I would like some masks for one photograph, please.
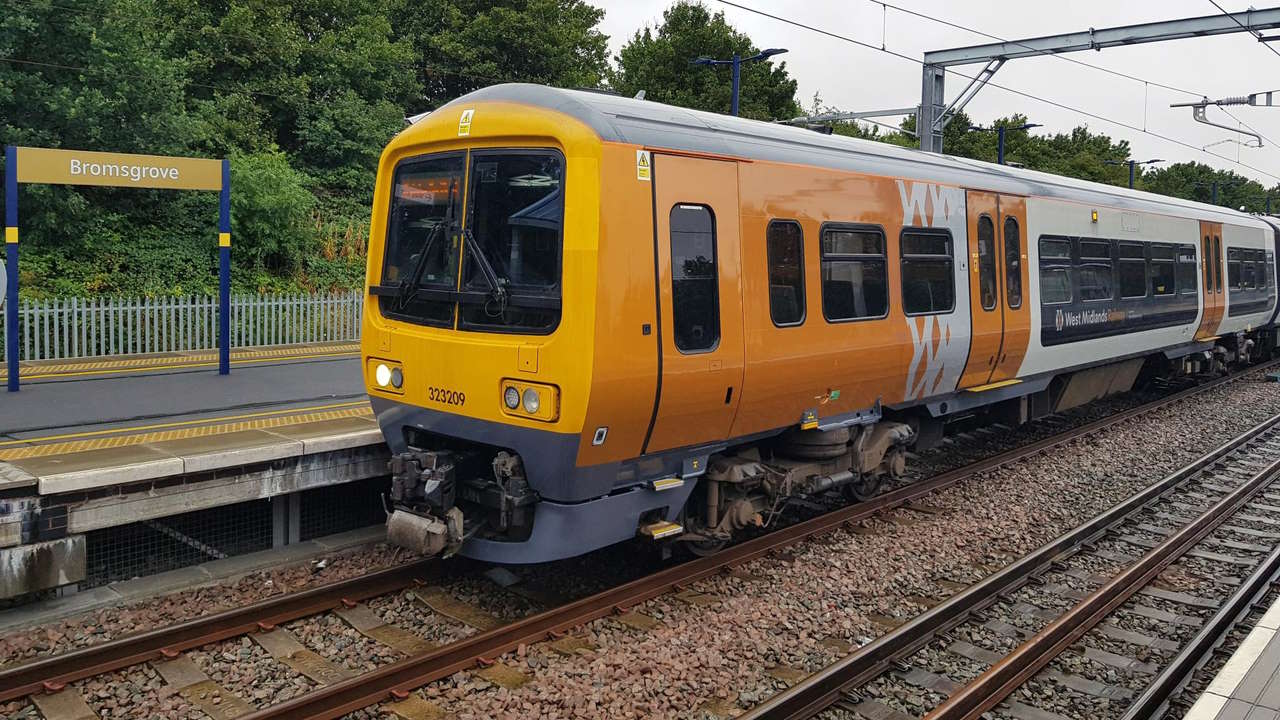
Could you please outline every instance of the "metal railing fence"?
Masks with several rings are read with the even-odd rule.
[[[216,296],[199,297],[81,298],[30,299],[21,301],[19,309],[19,359],[24,361],[67,359],[129,354],[214,350],[218,347],[217,323],[218,305]],[[233,295],[231,315],[231,347],[265,346],[304,343],[358,341],[363,294],[361,290],[327,294]],[[0,359],[4,359],[4,323],[0,319]]]

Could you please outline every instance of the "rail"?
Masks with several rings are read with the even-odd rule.
[[[863,686],[907,659],[940,635],[964,622],[1052,566],[1064,553],[1093,542],[1132,514],[1280,424],[1277,414],[1090,520],[827,667],[741,716],[742,720],[798,720],[811,717],[836,703],[851,689]],[[1268,466],[1191,524],[1174,535],[1077,606],[1072,612],[1052,624],[1015,652],[1026,655],[1007,658],[970,684],[960,689],[926,717],[930,720],[972,719],[991,707],[1109,612],[1158,574],[1165,566],[1230,515],[1233,510],[1272,480],[1280,468],[1280,460]]]
[[[694,560],[435,650],[392,663],[357,678],[321,687],[302,697],[257,711],[245,718],[331,718],[384,700],[516,648],[520,644],[544,640],[595,619],[615,613],[735,566],[767,555],[802,540],[910,503],[975,476],[1030,457],[1087,435],[1134,419],[1151,411],[1239,379],[1235,374],[1187,389],[881,495],[869,501],[846,507],[735,545],[715,555]],[[440,577],[444,570],[440,562],[423,561],[260,602],[167,627],[0,670],[0,703],[37,692],[56,691],[68,683],[143,662],[174,656],[184,650],[220,640],[269,629],[273,626]],[[906,627],[930,621],[928,612]],[[883,647],[883,638],[858,652]],[[1017,566],[1035,561],[1024,559]]]

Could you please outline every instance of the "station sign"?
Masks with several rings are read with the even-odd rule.
[[[24,183],[107,186],[185,190],[221,190],[223,182],[221,160],[71,150],[18,147],[17,182]]]

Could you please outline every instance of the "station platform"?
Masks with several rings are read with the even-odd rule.
[[[1271,605],[1257,624],[1248,634],[1202,694],[1184,716],[1182,720],[1275,720],[1280,717],[1280,599]]]
[[[25,364],[21,392],[0,394],[0,598],[76,582],[83,557],[85,532],[251,500],[293,495],[305,490],[385,475],[387,452],[364,391],[358,344],[323,344],[239,350],[233,354],[231,374],[218,376],[216,353],[188,353]],[[290,540],[288,503],[282,503],[281,545]],[[32,563],[34,557],[53,558],[53,562]]]

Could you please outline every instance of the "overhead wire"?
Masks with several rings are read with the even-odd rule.
[[[1261,41],[1262,39],[1260,32],[1249,27],[1240,22],[1238,18],[1224,8],[1215,0],[1207,0],[1223,14],[1233,20],[1236,24],[1247,32]],[[1261,43],[1273,53],[1280,57],[1280,51],[1266,42]]]
[[[986,84],[1019,96],[1160,139],[1190,150],[1212,156],[1280,181],[1279,175],[1217,153],[1212,152],[1179,139],[1082,109],[988,80]],[[887,48],[882,49],[872,44],[818,27],[746,6],[731,0],[716,0],[722,4],[793,26],[899,58],[923,66],[923,60]],[[952,69],[948,70],[957,76],[970,80],[975,80],[972,76]]]
[[[1199,98],[1207,97],[1207,94],[1144,78],[1120,71],[1086,62],[1063,54],[1050,54],[1049,56],[1068,63],[1077,65],[1125,79]],[[975,34],[996,41],[1016,45],[1031,50],[1039,50],[1021,41],[1007,39],[981,30],[907,8],[882,0],[867,0],[883,7]],[[1222,111],[1242,126],[1263,137],[1273,147],[1280,147],[1273,141],[1229,111],[1220,107]],[[1144,98],[1144,130],[1146,107]]]

